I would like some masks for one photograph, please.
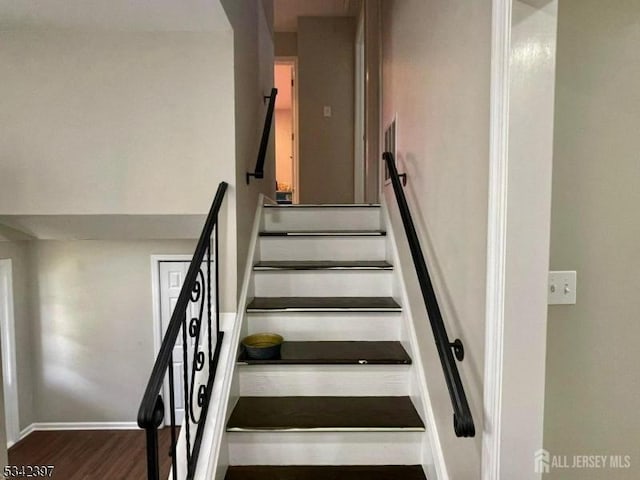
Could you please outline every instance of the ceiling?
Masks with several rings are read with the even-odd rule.
[[[360,4],[360,0],[274,0],[274,13],[275,17],[274,26],[275,31],[280,32],[293,32],[297,31],[297,18],[300,16],[355,16],[359,13]]]
[[[230,27],[220,1],[216,0],[0,0],[0,27],[44,27],[90,29],[125,31],[219,31]]]

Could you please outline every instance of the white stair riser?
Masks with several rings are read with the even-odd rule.
[[[230,464],[235,465],[405,465],[422,463],[421,449],[424,433],[419,432],[310,432],[228,432]]]
[[[393,272],[382,270],[328,270],[322,271],[314,270],[300,271],[256,271],[254,277],[255,295],[261,297],[303,296],[314,297],[361,296],[382,296],[386,297],[392,295],[392,288]]]
[[[385,236],[361,237],[273,237],[260,237],[259,251],[261,260],[355,260],[385,260],[385,251],[386,245]]]
[[[387,340],[394,341],[400,339],[402,326],[402,313],[396,313],[293,313],[280,312],[276,313],[250,313],[246,320],[249,334],[264,332],[279,332],[289,341],[359,341],[380,341]]]
[[[307,207],[305,208],[266,208],[264,212],[264,221],[263,228],[267,231],[280,231],[311,230],[315,231],[330,230],[380,230],[381,224],[380,207],[345,207],[317,208]]]
[[[409,365],[279,365],[247,366],[239,366],[240,396],[398,396],[410,394]]]

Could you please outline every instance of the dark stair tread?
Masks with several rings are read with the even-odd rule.
[[[261,261],[255,264],[254,270],[315,270],[330,269],[377,270],[381,269],[385,270],[392,270],[393,266],[389,263],[385,261],[379,261],[375,260],[369,261],[361,261],[355,260],[353,261]]]
[[[289,342],[285,341],[282,346],[280,358],[269,360],[256,360],[248,359],[243,351],[237,361],[252,365],[261,364],[282,364],[286,365],[317,364],[329,365],[334,364],[338,365],[373,364],[411,364],[411,359],[399,341],[299,341]]]
[[[392,431],[405,430],[424,431],[424,425],[409,397],[325,397],[300,396],[296,397],[240,397],[228,422],[227,429],[232,431],[245,430],[312,430],[317,429],[329,431],[387,430]]]
[[[284,237],[317,236],[356,236],[360,237],[369,236],[385,236],[387,232],[379,230],[288,230],[286,231],[271,230],[267,231],[261,231],[259,236],[280,236]]]
[[[401,465],[399,466],[230,466],[226,473],[225,480],[399,480],[427,480],[421,465]]]
[[[248,312],[255,311],[302,311],[306,310],[317,311],[338,311],[342,310],[363,311],[402,311],[400,306],[392,297],[255,297],[249,304],[247,308]]]
[[[343,204],[272,204],[264,204],[264,208],[280,208],[287,209],[310,208],[380,208],[380,203],[365,203]]]

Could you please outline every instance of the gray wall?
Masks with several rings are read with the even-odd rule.
[[[0,118],[4,133],[0,138],[0,212],[4,214],[198,214],[207,213],[216,184],[222,180],[233,183],[233,83],[231,33],[187,32],[137,32],[41,28],[0,30],[0,76],[5,93]]]
[[[297,34],[294,32],[275,32],[274,37],[275,55],[278,57],[288,56],[289,57],[294,57],[298,55],[297,38]]]
[[[236,207],[235,177],[236,173],[234,114],[233,38],[229,27],[226,32],[146,32],[42,28],[7,29],[0,32],[0,77],[7,92],[0,115],[5,134],[0,137],[0,213],[11,215],[120,214],[202,214],[208,211],[218,182],[224,180],[231,185],[223,206],[221,236],[225,277],[230,279],[224,292],[226,312],[236,309],[237,245],[243,246],[245,238],[237,239],[236,212],[245,213],[241,206]],[[260,102],[257,91],[253,102]]]
[[[300,203],[354,203],[354,127],[355,37],[356,21],[354,17],[299,17],[298,21],[299,155]],[[329,119],[323,116],[323,106],[331,106],[332,115]]]
[[[37,422],[66,422],[135,421],[139,402],[154,361],[154,335],[152,317],[150,254],[193,253],[193,241],[149,241],[127,242],[87,241],[39,241],[33,243],[31,266],[32,283],[30,293],[32,306],[34,411]]]
[[[243,279],[252,226],[256,210],[258,195],[262,193],[271,198],[275,198],[275,134],[273,128],[265,163],[265,178],[260,180],[253,179],[249,185],[246,184],[246,173],[255,171],[256,160],[266,112],[263,96],[269,94],[274,84],[274,52],[272,28],[273,8],[273,0],[264,0],[260,2],[239,2],[235,0],[223,0],[223,4],[233,30],[234,45],[235,146],[235,180],[237,244],[237,258],[233,273],[239,297]]]
[[[420,347],[436,422],[434,433],[440,437],[450,479],[478,479],[480,475],[483,422],[483,370],[484,366],[486,253],[489,152],[489,109],[491,30],[491,2],[470,2],[466,0],[385,0],[383,4],[383,122],[386,126],[397,112],[399,170],[407,172],[409,180],[405,191],[432,275],[450,337],[464,340],[466,354],[464,362],[458,364],[476,423],[476,438],[458,439],[453,432],[450,400],[428,322],[423,321],[427,316],[391,187],[385,185],[383,193],[389,209],[396,234]]]
[[[637,185],[640,178],[640,88],[640,27],[640,2],[634,1],[560,0],[559,5],[559,24],[552,210],[551,269],[578,271],[577,305],[549,307],[545,425],[545,448],[556,454],[616,454],[632,456],[632,468],[624,470],[560,470],[547,476],[554,479],[640,479],[640,416],[637,411],[640,394],[639,342],[640,336],[640,277],[637,272],[640,261],[640,190]]]
[[[154,337],[152,313],[150,254],[192,254],[195,241],[58,241],[0,242],[0,257],[13,259],[20,419],[21,430],[34,422],[112,422],[135,421],[138,404],[154,360]]]
[[[379,178],[381,158],[380,153],[380,102],[381,42],[381,22],[380,14],[381,6],[379,0],[369,0],[364,2],[365,24],[365,67],[366,71],[365,90],[365,133],[366,137],[365,148],[365,203],[377,203],[379,199]]]

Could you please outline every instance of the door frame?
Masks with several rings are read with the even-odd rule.
[[[502,478],[541,479],[541,474],[534,471],[534,455],[543,448],[544,398],[546,346],[547,295],[551,214],[551,180],[553,153],[555,54],[557,39],[557,0],[492,0],[492,27],[488,227],[487,248],[485,353],[482,448],[482,480],[498,480]],[[531,9],[526,20],[514,23],[514,12],[522,7]],[[542,53],[523,58],[524,51]],[[528,147],[531,143],[537,146],[534,152]]]
[[[293,89],[292,96],[292,111],[293,117],[292,122],[293,144],[293,160],[292,164],[293,190],[293,203],[297,205],[300,201],[299,184],[299,99],[298,57],[294,56],[276,56],[274,59],[274,65],[288,65],[292,66]],[[275,128],[277,129],[277,123]]]
[[[366,191],[366,149],[365,145],[366,139],[366,69],[365,26],[365,7],[363,3],[361,7],[357,26],[354,51],[355,65],[354,108],[354,203],[364,203]]]
[[[8,448],[20,440],[19,407],[16,356],[15,325],[14,299],[13,292],[13,272],[11,259],[1,259],[0,264],[0,277],[4,280],[6,287],[5,291],[0,291],[0,303],[5,306],[0,311],[0,335],[2,339],[2,362],[3,386],[7,447]],[[7,386],[7,377],[14,380]]]
[[[158,356],[162,342],[161,296],[160,273],[160,262],[191,262],[194,255],[186,254],[155,254],[151,256],[151,281],[152,303],[153,333],[154,351],[152,360],[154,363]],[[167,415],[165,413],[163,420],[162,426],[169,426]],[[162,393],[166,394],[165,389],[166,385],[163,385]],[[167,403],[164,408],[169,408]]]

